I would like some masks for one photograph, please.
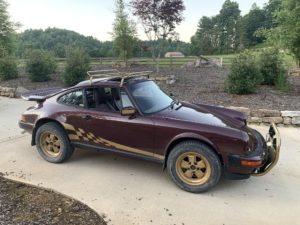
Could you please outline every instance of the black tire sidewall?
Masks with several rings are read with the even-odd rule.
[[[39,127],[36,133],[36,143],[37,149],[42,158],[51,163],[59,163],[63,162],[69,158],[72,154],[73,153],[73,149],[65,132],[63,128],[59,127],[61,126],[56,123],[52,122],[44,124],[43,125]],[[45,132],[49,132],[53,133],[59,138],[61,142],[61,146],[60,153],[58,156],[54,157],[50,156],[43,151],[41,145],[40,141],[41,135]]]
[[[176,184],[182,189],[189,192],[195,193],[199,193],[204,192],[210,189],[216,185],[219,181],[222,173],[221,163],[219,158],[211,147],[203,143],[195,141],[186,141],[181,143],[180,143],[173,148],[170,153],[168,158],[167,165],[168,171],[171,177]],[[200,154],[206,158],[209,163],[211,167],[211,174],[208,180],[203,184],[195,186],[187,184],[181,179],[177,173],[176,168],[176,162],[179,156],[187,152],[195,152]]]

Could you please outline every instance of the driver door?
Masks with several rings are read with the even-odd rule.
[[[125,90],[118,87],[98,87],[96,88],[90,88],[85,90],[87,102],[87,106],[83,113],[85,119],[82,126],[89,140],[89,144],[95,145],[98,147],[113,150],[117,150],[124,153],[138,155],[148,157],[153,157],[154,143],[154,135],[155,129],[153,120],[149,117],[142,116],[137,114],[135,117],[122,116],[120,110],[124,107],[133,106],[133,105]]]

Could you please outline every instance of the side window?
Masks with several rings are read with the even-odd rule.
[[[60,97],[58,100],[59,103],[68,105],[75,106],[84,107],[83,98],[83,92],[82,90],[78,90],[76,91],[70,92]]]
[[[133,105],[129,97],[124,89],[121,89],[120,92],[122,104],[123,109],[124,108],[129,107],[133,107]]]

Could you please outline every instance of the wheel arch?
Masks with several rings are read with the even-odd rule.
[[[43,119],[39,119],[36,123],[32,133],[32,137],[31,144],[32,146],[36,145],[36,133],[38,129],[38,128],[47,123],[48,123],[52,122],[57,124],[58,125],[66,132],[65,129],[61,123],[56,120],[49,118],[41,118]]]
[[[187,141],[195,141],[208,145],[214,152],[219,158],[223,166],[223,160],[221,155],[218,150],[217,146],[212,143],[211,141],[206,138],[196,134],[191,133],[188,134],[182,134],[174,138],[169,144],[165,152],[165,157],[163,165],[163,169],[165,169],[166,168],[169,155],[173,148],[180,143]]]

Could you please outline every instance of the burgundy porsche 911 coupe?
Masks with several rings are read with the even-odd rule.
[[[278,160],[281,142],[279,133],[275,124],[271,124],[266,140],[258,131],[247,126],[246,116],[242,113],[221,107],[183,102],[178,101],[161,90],[157,84],[142,73],[126,74],[114,73],[110,71],[96,71],[90,78],[90,80],[84,81],[73,87],[65,89],[59,89],[55,88],[28,92],[22,96],[24,99],[37,102],[36,106],[28,108],[22,115],[19,123],[20,127],[32,134],[31,144],[36,145],[39,153],[46,161],[53,163],[60,163],[70,158],[75,148],[91,149],[114,152],[158,162],[166,168],[174,182],[184,190],[195,193],[204,192],[217,184],[222,174],[227,178],[234,179],[244,179],[254,175],[258,176],[266,174],[274,167]]]

